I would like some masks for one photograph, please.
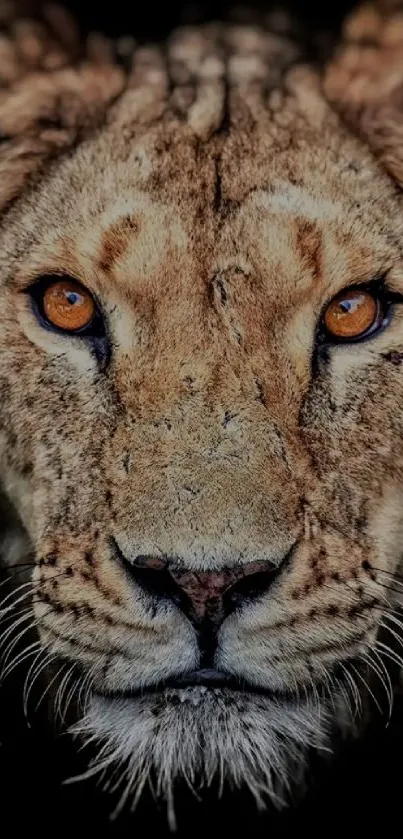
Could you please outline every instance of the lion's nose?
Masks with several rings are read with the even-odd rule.
[[[163,559],[150,556],[138,556],[131,562],[126,564],[137,583],[155,597],[169,599],[174,602],[195,626],[199,630],[208,626],[216,630],[229,614],[246,602],[262,596],[270,587],[276,576],[277,566],[266,560],[255,561],[230,568],[208,571],[191,570],[180,564],[177,560]]]
[[[207,667],[213,664],[217,641],[217,632],[222,623],[234,610],[263,596],[269,589],[283,566],[283,562],[275,563],[268,560],[258,560],[218,570],[195,570],[187,568],[185,563],[175,558],[138,555],[129,561],[121,551],[117,543],[113,540],[115,552],[137,584],[155,601],[171,600],[193,624],[197,633],[201,657],[200,666]],[[293,547],[284,558],[291,555]]]
[[[210,621],[217,628],[234,609],[242,605],[242,601],[255,599],[266,592],[274,578],[274,568],[271,563],[258,561],[234,568],[228,568],[218,571],[191,571],[173,567],[169,571],[174,582],[181,593],[181,608],[190,620],[197,625]]]

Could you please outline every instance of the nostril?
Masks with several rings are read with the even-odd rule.
[[[144,591],[150,596],[159,600],[163,599],[172,601],[180,608],[184,611],[191,606],[190,600],[176,582],[168,569],[168,562],[162,558],[156,557],[143,556],[139,555],[132,561],[128,560],[116,544],[115,551],[118,555],[121,562],[126,571],[139,586]]]
[[[134,564],[129,567],[131,575],[137,583],[142,588],[150,594],[159,598],[163,597],[167,598],[174,599],[177,593],[176,588],[171,576],[167,570],[151,568],[145,568]]]
[[[227,613],[241,606],[247,601],[251,601],[263,596],[268,590],[276,578],[278,569],[274,566],[267,570],[248,575],[240,579],[227,590],[224,595],[224,605]]]
[[[132,577],[139,586],[150,595],[155,598],[169,600],[176,604],[181,610],[185,612],[190,609],[191,603],[186,594],[175,581],[168,569],[146,568],[133,563],[130,567],[130,572]]]
[[[133,564],[136,568],[141,569],[153,571],[163,571],[167,570],[168,562],[164,558],[153,556],[139,555],[133,560]]]

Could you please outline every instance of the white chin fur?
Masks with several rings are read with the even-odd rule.
[[[110,699],[94,695],[90,700],[86,713],[72,731],[86,742],[99,745],[98,755],[87,774],[96,774],[106,769],[104,777],[120,778],[121,804],[134,807],[146,783],[150,780],[158,795],[167,800],[169,820],[173,823],[173,787],[176,780],[184,779],[196,789],[209,785],[214,779],[218,779],[218,789],[224,783],[249,789],[260,806],[268,797],[279,806],[285,803],[285,788],[302,783],[307,752],[310,747],[321,750],[327,748],[330,722],[325,710],[312,702],[278,702],[264,697],[240,695],[235,698],[226,691],[196,687],[140,699]]]

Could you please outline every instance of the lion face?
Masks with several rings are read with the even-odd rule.
[[[327,746],[332,730],[350,724],[350,705],[381,682],[399,630],[391,581],[400,568],[402,536],[403,268],[400,233],[402,201],[391,179],[326,104],[313,71],[290,71],[283,86],[265,99],[248,62],[233,61],[233,80],[226,98],[219,71],[206,76],[197,98],[187,102],[184,87],[167,98],[160,53],[149,53],[144,88],[128,90],[111,109],[105,126],[50,166],[37,183],[13,204],[3,224],[1,253],[0,454],[3,489],[17,509],[34,548],[33,609],[43,652],[77,672],[77,731],[101,743],[100,767],[118,760],[125,765],[127,793],[135,795],[154,771],[161,791],[168,794],[177,775],[205,784],[216,774],[249,787],[258,798],[301,769],[308,748]],[[324,314],[334,299],[348,288],[364,287],[383,311],[380,326],[359,339],[338,341],[323,329]],[[47,320],[43,294],[60,280],[77,284],[98,315],[96,332],[63,330]]]

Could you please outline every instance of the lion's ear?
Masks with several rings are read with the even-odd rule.
[[[122,90],[125,80],[122,70],[114,64],[107,49],[92,40],[86,44],[81,42],[74,23],[63,9],[57,6],[40,4],[40,15],[33,17],[19,17],[16,10],[20,7],[11,2],[7,20],[2,20],[2,33],[0,37],[0,210],[20,193],[27,180],[35,177],[51,157],[67,149],[94,126],[101,122],[109,105]]]
[[[341,42],[325,73],[324,84],[326,96],[355,131],[359,133],[380,159],[383,165],[398,183],[403,187],[403,2],[396,0],[380,0],[358,6],[345,23]]]

